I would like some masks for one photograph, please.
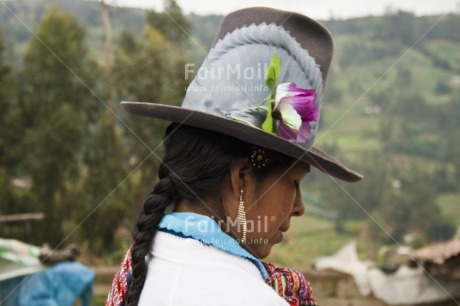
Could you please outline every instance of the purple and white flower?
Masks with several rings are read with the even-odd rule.
[[[295,141],[301,143],[305,142],[311,138],[311,122],[317,122],[319,116],[319,112],[316,103],[316,90],[298,88],[295,83],[283,83],[276,86],[275,103],[273,111],[276,123],[278,134],[282,138]]]

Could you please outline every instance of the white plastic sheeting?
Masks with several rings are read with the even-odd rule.
[[[354,241],[345,245],[335,254],[331,256],[318,258],[314,263],[316,270],[333,270],[353,276],[356,284],[361,294],[365,296],[371,293],[377,298],[390,305],[410,305],[442,301],[447,300],[454,300],[455,296],[459,297],[460,291],[460,282],[448,281],[443,282],[435,279],[429,275],[421,268],[410,268],[406,266],[401,266],[395,273],[389,274],[385,274],[379,269],[359,260],[356,249],[356,244]]]
[[[40,252],[40,248],[32,245],[27,244],[17,240],[7,239],[0,239],[0,281],[5,280],[24,275],[32,274],[43,269],[38,258]]]

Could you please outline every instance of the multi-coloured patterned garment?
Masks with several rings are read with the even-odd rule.
[[[173,213],[165,216],[158,226],[159,230],[165,231],[176,234],[183,237],[185,236],[193,238],[200,241],[204,244],[213,246],[225,252],[248,259],[255,263],[267,285],[271,286],[279,296],[285,300],[292,306],[317,305],[315,301],[312,297],[312,288],[301,273],[293,269],[285,268],[278,268],[269,263],[263,263],[250,254],[237,243],[229,243],[229,239],[234,240],[234,239],[222,232],[215,221],[210,218],[200,215],[189,213]],[[132,271],[131,262],[131,252],[129,249],[120,267],[113,280],[111,289],[106,302],[106,306],[123,306],[126,298]],[[199,226],[203,227],[203,222],[207,223],[209,231],[198,231]],[[184,220],[188,222],[184,228]],[[227,242],[222,244],[223,240]]]
[[[131,277],[132,272],[131,259],[131,250],[128,250],[122,263],[121,264],[119,269],[115,275],[112,282],[112,286],[107,298],[106,306],[123,306],[127,295],[127,292]]]
[[[265,280],[266,284],[270,285],[272,288],[292,306],[296,306],[311,305],[316,306],[317,304],[312,295],[312,288],[309,282],[305,278],[303,274],[293,269],[282,267],[277,268],[272,263],[263,263],[266,268],[269,275],[268,279]]]

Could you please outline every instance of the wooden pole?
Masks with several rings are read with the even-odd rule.
[[[34,221],[38,221],[43,220],[45,216],[44,213],[25,213],[23,214],[18,214],[4,215],[0,215],[0,223],[19,222],[29,221],[33,220]]]
[[[109,110],[109,118],[113,121],[114,116],[113,103],[113,93],[112,89],[113,85],[112,72],[112,49],[111,26],[109,12],[109,8],[110,6],[106,4],[104,0],[100,0],[102,13],[103,27],[105,35],[105,52],[106,74],[106,86],[107,102]]]

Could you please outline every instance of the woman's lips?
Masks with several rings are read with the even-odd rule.
[[[280,243],[283,239],[284,238],[283,231],[279,230],[278,233]]]

